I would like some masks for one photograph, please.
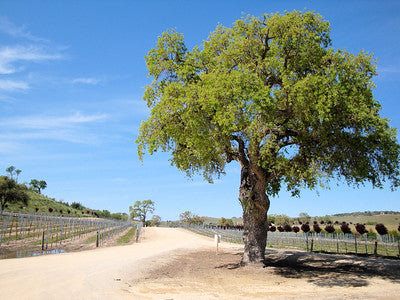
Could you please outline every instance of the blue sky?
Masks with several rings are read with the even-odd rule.
[[[391,119],[392,127],[400,127],[400,1],[168,1],[14,1],[2,0],[0,4],[0,173],[5,174],[6,167],[13,165],[22,170],[19,180],[28,182],[33,178],[46,181],[48,186],[44,194],[70,203],[75,201],[92,208],[125,212],[137,200],[151,199],[156,202],[156,211],[164,220],[177,218],[182,211],[189,210],[200,215],[219,217],[241,216],[241,208],[238,199],[240,168],[234,163],[228,166],[226,175],[211,185],[197,177],[190,179],[170,165],[168,152],[145,157],[143,164],[138,161],[135,142],[140,124],[149,114],[142,97],[145,85],[149,82],[144,57],[155,44],[158,36],[167,29],[174,28],[184,34],[187,48],[200,44],[219,23],[228,27],[244,13],[259,16],[264,13],[298,10],[315,10],[331,23],[333,48],[344,48],[354,53],[364,50],[373,53],[378,60],[378,74],[374,96],[384,105],[381,115]],[[301,198],[292,198],[285,192],[272,199],[270,212],[295,216],[302,212],[317,215],[366,210],[400,210],[400,191],[392,192],[388,189],[375,190],[368,186],[355,189],[334,182],[330,190],[304,191]]]

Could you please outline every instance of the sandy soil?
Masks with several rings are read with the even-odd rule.
[[[96,249],[95,250],[0,261],[0,299],[11,299],[208,299],[399,299],[400,291],[400,261],[347,256],[314,254],[298,251],[267,250],[267,266],[263,268],[250,266],[243,267],[239,265],[242,250],[240,245],[223,243],[217,255],[213,240],[179,229],[155,228],[145,228],[142,233],[140,243],[131,245]]]

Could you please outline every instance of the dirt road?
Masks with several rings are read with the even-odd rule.
[[[239,267],[241,245],[223,243],[217,256],[213,240],[179,229],[155,228],[145,228],[140,243],[131,245],[97,249],[88,251],[0,261],[0,299],[218,299],[383,299],[397,299],[400,294],[400,261],[313,254],[297,251],[267,250],[268,263],[266,268]]]

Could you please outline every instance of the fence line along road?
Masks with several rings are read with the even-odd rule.
[[[317,252],[340,253],[363,255],[372,255],[400,257],[400,239],[393,235],[389,235],[377,236],[376,238],[368,237],[366,234],[362,235],[335,233],[330,234],[326,233],[318,233],[271,232],[269,231],[267,237],[267,247],[272,248],[278,248],[297,249]],[[237,229],[229,229],[217,226],[192,226],[182,225],[182,227],[197,233],[211,237],[216,234],[221,235],[222,241],[237,243],[243,243],[243,230]]]
[[[137,234],[140,234],[140,225],[130,222],[126,222],[106,219],[84,218],[44,215],[40,214],[4,212],[0,216],[0,226],[1,230],[0,237],[0,251],[6,246],[15,245],[17,248],[19,244],[26,249],[27,247],[36,248],[41,247],[41,251],[58,247],[64,242],[68,240],[72,241],[80,238],[83,242],[94,242],[98,247],[107,240],[130,227],[137,227]]]

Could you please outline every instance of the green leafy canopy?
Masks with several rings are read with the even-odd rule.
[[[348,184],[362,184],[370,181],[374,187],[383,187],[384,181],[389,181],[393,188],[399,185],[399,146],[396,139],[397,131],[389,126],[389,121],[379,116],[380,104],[374,98],[372,77],[377,75],[373,55],[363,52],[354,55],[343,50],[336,50],[331,47],[330,26],[321,16],[312,12],[293,11],[283,14],[264,14],[261,18],[248,16],[238,20],[230,28],[218,26],[201,46],[188,51],[184,43],[183,35],[173,30],[166,31],[159,37],[155,48],[145,57],[150,76],[155,79],[146,89],[144,97],[151,112],[150,118],[142,123],[137,141],[140,160],[146,151],[151,154],[158,150],[171,151],[171,163],[189,175],[201,172],[208,181],[224,173],[226,163],[236,160],[242,165],[248,163],[260,179],[265,182],[267,195],[276,195],[284,184],[294,195],[303,187],[312,188],[322,185],[332,177],[344,178]]]

